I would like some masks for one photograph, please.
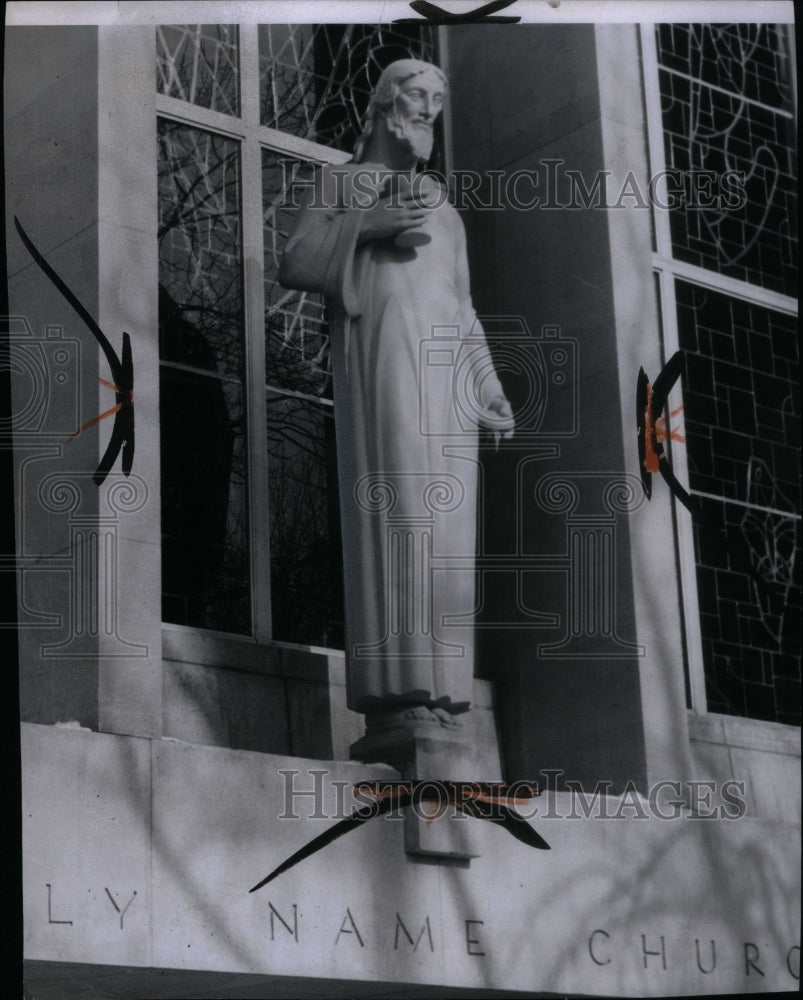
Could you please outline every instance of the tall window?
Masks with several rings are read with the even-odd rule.
[[[277,284],[278,262],[293,219],[291,185],[315,163],[345,161],[353,148],[371,92],[384,65],[403,57],[435,59],[434,28],[401,30],[367,25],[185,25],[159,27],[155,35],[159,154],[160,408],[161,412],[163,619],[170,623],[267,639],[335,647],[343,645],[342,585],[328,332],[324,307],[318,296],[284,290]]]
[[[690,704],[697,710],[789,723],[800,723],[800,408],[796,322],[797,255],[794,73],[787,27],[755,24],[701,25],[645,25],[642,35],[652,174],[670,171],[658,194],[668,208],[654,207],[654,261],[661,304],[665,357],[682,348],[687,363],[682,389],[669,407],[678,411],[685,443],[672,445],[672,464],[704,515],[694,522],[683,508],[676,511],[684,600]]]

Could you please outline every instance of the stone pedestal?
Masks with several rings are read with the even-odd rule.
[[[447,729],[437,721],[417,720],[412,724],[370,728],[363,737],[351,746],[351,758],[368,763],[386,763],[398,770],[402,778],[414,781],[432,781],[433,802],[408,808],[405,813],[405,850],[408,854],[436,857],[443,861],[468,862],[471,858],[481,856],[471,832],[478,821],[465,816],[446,801],[446,790],[440,784],[447,780],[477,781],[473,768],[473,749],[464,726]],[[431,810],[432,815],[428,820],[423,813]]]

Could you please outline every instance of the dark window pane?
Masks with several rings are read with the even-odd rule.
[[[785,38],[787,28],[781,25],[761,24],[675,24],[657,25],[656,32],[659,64],[668,68],[694,77],[735,95],[791,112],[793,105],[791,66]]]
[[[343,601],[334,430],[331,406],[295,396],[288,396],[268,391],[267,395],[268,429],[269,499],[273,632],[275,638],[288,641],[343,648]]]
[[[162,486],[162,579],[164,620],[183,625],[246,634],[250,631],[249,559],[245,469],[244,400],[241,386],[212,376],[161,366],[160,403]]]
[[[197,329],[200,339],[186,337],[183,330],[167,324],[160,335],[161,359],[217,372],[218,376],[244,379],[242,264],[241,254],[239,145],[235,141],[170,121],[159,120],[159,277],[165,304]]]
[[[188,126],[159,121],[159,245],[161,390],[160,395],[164,619],[174,623],[234,632],[250,632],[250,597],[244,378],[243,311],[239,144]]]
[[[785,30],[778,26],[753,24],[701,25],[658,25],[657,31],[666,167],[683,171],[685,180],[684,203],[669,212],[674,257],[787,295],[797,295],[797,162],[789,57]],[[709,171],[712,179],[693,181],[693,171]],[[744,181],[736,180],[733,172],[742,172]]]
[[[240,115],[238,30],[237,25],[214,25],[189,24],[156,27],[157,60],[157,88],[159,93],[209,109],[236,116]]]
[[[800,723],[800,623],[801,605],[800,552],[800,408],[796,322],[792,318],[749,303],[677,281],[679,343],[686,353],[687,371],[684,386],[685,429],[690,488],[722,499],[701,498],[706,521],[695,524],[695,547],[708,707],[712,711],[790,723]]]
[[[680,347],[686,352],[687,377],[684,387],[684,417],[691,488],[742,502],[758,502],[750,493],[750,463],[761,459],[774,489],[762,485],[762,505],[799,513],[800,397],[798,378],[797,319],[715,292],[678,281],[676,285]]]

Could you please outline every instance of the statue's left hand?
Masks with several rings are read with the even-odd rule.
[[[486,409],[487,417],[480,420],[481,425],[492,431],[497,449],[500,438],[509,439],[513,437],[515,426],[512,408],[506,396],[500,395],[493,398],[489,403]]]

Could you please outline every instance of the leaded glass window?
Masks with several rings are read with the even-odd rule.
[[[793,724],[800,722],[800,413],[797,320],[797,202],[794,85],[788,26],[752,24],[672,24],[645,28],[642,33],[651,135],[651,168],[678,171],[684,182],[684,197],[668,211],[654,205],[655,263],[662,306],[665,355],[682,349],[686,363],[681,398],[672,403],[678,435],[671,447],[673,462],[703,515],[693,521],[684,509],[676,518],[679,546],[693,550],[693,572],[684,576],[685,611],[692,701],[694,709]],[[712,181],[693,193],[694,176],[706,171]],[[714,195],[701,201],[700,189]]]
[[[677,293],[679,342],[687,357],[687,384],[684,395],[689,481],[707,520],[694,524],[697,578],[709,710],[789,723],[799,722],[799,650],[795,657],[801,612],[799,439],[800,395],[795,373],[797,350],[796,324],[794,318],[678,280]]]
[[[656,28],[666,164],[667,168],[682,171],[686,180],[685,203],[670,213],[673,253],[679,259],[789,295],[797,294],[797,174],[791,69],[783,26],[751,24],[724,25],[672,24]],[[735,171],[744,175],[743,186],[734,176],[719,190],[720,180]],[[692,182],[693,171],[709,172],[713,181],[708,185],[702,175]]]

